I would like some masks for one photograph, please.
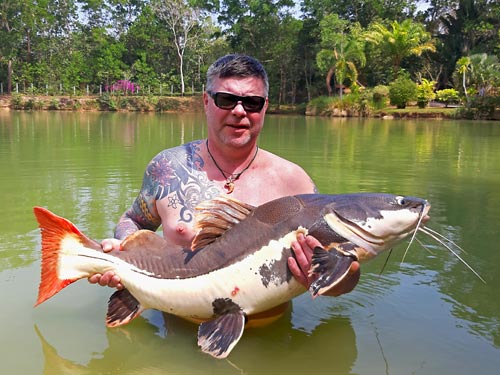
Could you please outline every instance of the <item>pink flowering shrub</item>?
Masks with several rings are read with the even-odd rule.
[[[118,81],[114,83],[115,84],[108,86],[107,84],[105,87],[105,91],[111,92],[120,91],[124,92],[125,93],[129,92],[133,94],[133,93],[137,93],[139,90],[139,85],[137,85],[130,81],[126,80],[118,80]]]

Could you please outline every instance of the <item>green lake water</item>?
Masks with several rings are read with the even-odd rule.
[[[394,250],[384,269],[386,254],[362,266],[362,278],[354,291],[338,298],[322,297],[312,300],[307,293],[295,299],[289,312],[274,325],[246,331],[227,360],[216,360],[200,352],[196,344],[197,327],[150,310],[126,326],[109,330],[104,323],[107,301],[113,290],[79,281],[35,309],[40,263],[40,237],[31,207],[41,205],[70,220],[96,240],[110,236],[119,217],[136,196],[146,164],[160,150],[207,136],[203,115],[187,114],[72,113],[48,112],[20,113],[0,110],[0,289],[2,305],[0,316],[0,374],[396,374],[497,374],[500,370],[500,122],[329,119],[268,115],[259,145],[297,163],[309,173],[322,193],[386,192],[423,197],[432,203],[430,226],[466,250],[459,254],[486,280],[484,284],[450,253],[422,234],[417,237],[423,244],[414,243],[404,258],[405,243]]]

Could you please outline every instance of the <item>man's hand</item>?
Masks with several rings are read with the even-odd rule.
[[[308,272],[310,268],[313,249],[317,246],[322,246],[318,240],[311,236],[305,236],[301,233],[297,235],[297,240],[292,243],[292,249],[295,255],[295,258],[292,257],[288,258],[288,267],[296,279],[308,289],[310,285],[315,279],[314,275],[308,277]],[[354,289],[358,282],[360,277],[360,267],[359,262],[355,261],[351,265],[349,271],[344,280],[327,293],[328,296],[338,296],[342,294],[348,293]]]
[[[119,277],[111,271],[109,271],[102,274],[98,273],[93,275],[88,278],[88,281],[93,284],[98,284],[102,286],[108,286],[120,290],[124,288]],[[114,250],[119,250],[120,248],[121,241],[117,239],[112,238],[110,239],[105,239],[101,242],[101,246],[104,252],[108,252]]]

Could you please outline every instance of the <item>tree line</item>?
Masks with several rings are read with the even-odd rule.
[[[131,84],[141,92],[163,93],[176,92],[183,94],[202,90],[208,66],[218,57],[227,53],[247,53],[263,62],[269,74],[271,99],[277,104],[306,102],[321,95],[343,95],[347,88],[372,87],[387,85],[404,75],[416,82],[432,82],[435,89],[456,89],[468,98],[476,94],[497,95],[500,83],[498,58],[500,53],[500,4],[493,0],[471,1],[434,0],[426,1],[386,0],[303,0],[299,2],[287,0],[2,0],[0,8],[0,82],[4,93],[10,93],[17,87],[39,94],[55,94],[70,89],[82,94],[110,88],[118,82]]]

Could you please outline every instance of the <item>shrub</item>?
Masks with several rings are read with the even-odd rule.
[[[151,111],[152,109],[152,104],[150,104],[149,99],[148,97],[129,97],[127,101],[127,108],[130,110],[145,112]]]
[[[24,105],[23,96],[20,94],[12,94],[11,99],[11,104],[12,108],[17,109],[23,109]]]
[[[330,112],[330,109],[335,101],[336,100],[332,97],[325,96],[321,96],[319,97],[313,98],[308,104],[306,110],[306,112],[312,115],[324,114]]]
[[[25,104],[25,109],[30,110],[39,110],[43,109],[43,101],[38,99],[34,97],[32,97],[28,99],[28,100]]]
[[[390,84],[389,91],[389,96],[391,104],[396,105],[396,107],[401,109],[406,107],[409,101],[416,99],[417,94],[417,90],[416,85],[411,79],[406,76],[400,76],[394,81]]]
[[[496,96],[473,96],[464,108],[461,108],[459,112],[461,116],[471,119],[491,119],[494,117],[495,109],[496,107],[500,107],[500,97]]]
[[[446,107],[450,104],[459,102],[459,95],[458,91],[452,88],[448,89],[438,90],[436,93],[436,97],[438,101],[444,102]]]
[[[118,81],[113,84],[113,85],[104,87],[105,91],[110,92],[121,92],[125,94],[129,92],[133,94],[138,92],[140,88],[138,85],[128,80],[118,80]]]
[[[177,110],[179,107],[179,103],[178,101],[168,97],[161,97],[163,98],[159,98],[155,106],[155,110],[159,112],[173,110]]]
[[[74,110],[80,110],[82,107],[82,103],[77,99],[73,99],[71,102],[71,109]]]
[[[97,99],[97,101],[99,105],[100,110],[109,111],[116,111],[117,109],[117,104],[113,97],[107,93],[105,93]]]
[[[434,92],[434,85],[437,83],[434,81],[430,81],[426,79],[422,79],[422,82],[419,84],[417,84],[417,104],[419,108],[425,108],[429,103],[432,100],[437,96]]]
[[[47,107],[51,110],[56,110],[60,109],[60,104],[59,99],[56,98],[52,98],[49,103],[49,107]]]
[[[389,96],[389,87],[388,87],[384,85],[378,85],[373,88],[372,93],[372,99],[373,105],[375,109],[379,109],[383,108],[387,105]]]

